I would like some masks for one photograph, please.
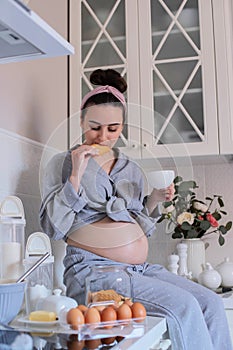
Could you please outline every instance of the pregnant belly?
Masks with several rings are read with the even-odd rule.
[[[146,237],[140,226],[136,223],[115,222],[108,218],[104,218],[104,219],[93,224],[84,226],[71,234],[66,242],[69,244],[87,250],[101,256],[124,263],[135,264],[139,264],[146,261],[148,253],[148,242]]]

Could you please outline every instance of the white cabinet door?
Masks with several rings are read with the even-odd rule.
[[[216,64],[217,78],[218,83],[217,87],[218,101],[219,129],[220,141],[220,154],[233,154],[233,5],[232,0],[213,0],[213,9],[215,29]]]
[[[218,133],[215,70],[212,9],[211,0],[198,1],[193,0],[172,2],[168,0],[151,0],[143,2],[139,0],[139,24],[140,60],[141,64],[140,69],[142,116],[141,114],[142,132],[142,158],[154,156],[159,157],[169,157],[215,154],[219,153],[218,144]],[[147,26],[149,21],[151,25]]]

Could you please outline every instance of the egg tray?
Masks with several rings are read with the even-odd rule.
[[[41,326],[39,323],[35,324],[25,324],[23,325],[16,320],[12,322],[10,326],[12,330],[14,330],[32,333],[36,335],[37,333],[41,335],[51,334],[57,334],[76,335],[78,340],[97,339],[102,338],[106,338],[116,336],[131,338],[143,336],[147,319],[137,318],[132,318],[130,319],[104,322],[88,324],[84,324],[78,327],[78,329],[74,329],[68,324],[58,320],[56,324],[52,325],[49,324],[45,326],[44,322]]]
[[[137,337],[143,335],[144,333],[145,324],[146,320],[142,318],[132,318],[130,319],[120,320],[103,322],[87,324],[80,325],[77,329],[73,329],[71,325],[67,324],[61,323],[61,328],[59,329],[59,333],[73,334],[77,334],[79,340],[86,339],[96,339],[100,338],[116,336],[129,337]]]
[[[139,317],[140,318],[134,318],[118,320],[102,322],[94,323],[86,323],[77,327],[77,329],[73,329],[71,325],[66,322],[62,322],[62,320],[59,321],[61,326],[67,334],[78,334],[80,339],[95,339],[103,337],[119,336],[136,337],[144,334],[144,328],[146,320],[147,319]],[[89,302],[88,307],[100,306],[106,306],[111,305],[116,303],[113,301],[100,302],[90,303]]]

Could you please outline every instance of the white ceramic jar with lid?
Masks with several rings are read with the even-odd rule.
[[[220,284],[224,287],[233,287],[233,262],[230,261],[229,257],[225,257],[223,262],[216,266],[216,269],[220,274],[222,278],[222,283]]]
[[[203,265],[203,271],[199,274],[198,278],[198,282],[208,288],[215,290],[221,285],[221,276],[218,271],[215,270],[210,263],[207,262],[207,263]]]
[[[36,308],[38,309],[36,310],[42,310],[55,312],[58,316],[63,309],[69,310],[69,309],[77,307],[77,302],[72,298],[62,295],[61,296],[62,290],[60,289],[56,289],[53,291],[53,295],[38,300]]]

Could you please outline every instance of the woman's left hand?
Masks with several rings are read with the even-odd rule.
[[[153,190],[149,196],[148,194],[146,205],[150,213],[153,211],[158,204],[160,202],[171,201],[173,198],[175,191],[174,183],[173,182],[170,186],[164,189],[156,190],[158,189],[153,189]]]
[[[153,190],[154,194],[157,198],[158,203],[159,202],[170,201],[173,199],[175,191],[174,183],[173,182],[170,186],[164,189],[157,190],[155,189]]]

